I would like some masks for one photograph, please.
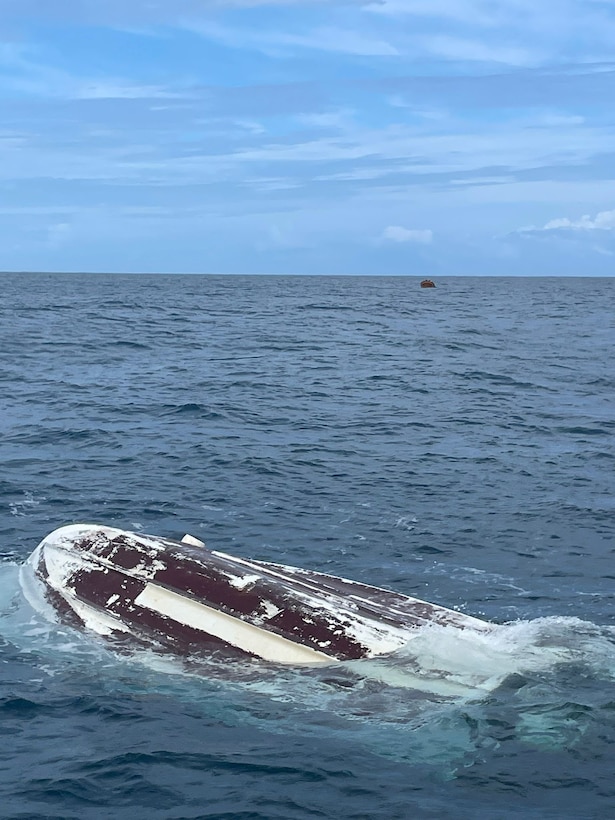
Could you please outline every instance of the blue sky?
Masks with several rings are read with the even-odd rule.
[[[0,0],[0,270],[23,270],[452,275],[613,275],[615,264],[615,0],[103,0]]]

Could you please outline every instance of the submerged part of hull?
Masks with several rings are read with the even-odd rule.
[[[287,566],[239,558],[209,550],[192,537],[177,541],[93,525],[73,525],[59,528],[44,539],[29,559],[29,565],[43,585],[46,597],[56,611],[103,635],[126,634],[142,642],[153,643],[183,654],[224,646],[273,662],[291,664],[326,664],[387,654],[402,648],[423,627],[431,623],[486,630],[491,626],[472,617],[404,595],[322,573]]]

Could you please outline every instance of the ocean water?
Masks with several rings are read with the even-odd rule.
[[[420,290],[417,278],[1,274],[0,314],[0,446],[0,817],[5,818],[224,818],[230,820],[345,818],[603,818],[615,814],[615,279],[443,278],[435,290]],[[19,566],[48,531],[81,520],[174,537],[190,532],[217,550],[339,574],[443,604],[499,624],[491,635],[430,627],[395,657],[316,671],[212,658],[196,667],[152,653],[116,648],[32,610],[19,585]]]

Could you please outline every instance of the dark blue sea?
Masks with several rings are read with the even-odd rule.
[[[615,278],[448,278],[423,291],[417,278],[2,274],[0,308],[0,658],[0,815],[3,819],[212,818],[228,820],[363,819],[506,820],[510,818],[605,818],[615,816]],[[499,624],[492,634],[429,627],[395,658],[353,662],[340,669],[265,668],[256,662],[183,666],[179,660],[125,647],[122,652],[93,635],[47,619],[32,608],[21,592],[18,567],[46,534],[70,522],[95,522],[179,539],[187,531],[222,551],[329,572],[440,603]]]

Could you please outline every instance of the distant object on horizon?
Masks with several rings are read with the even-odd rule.
[[[436,286],[432,279],[425,279],[421,281],[420,286],[422,288],[435,288]]]

